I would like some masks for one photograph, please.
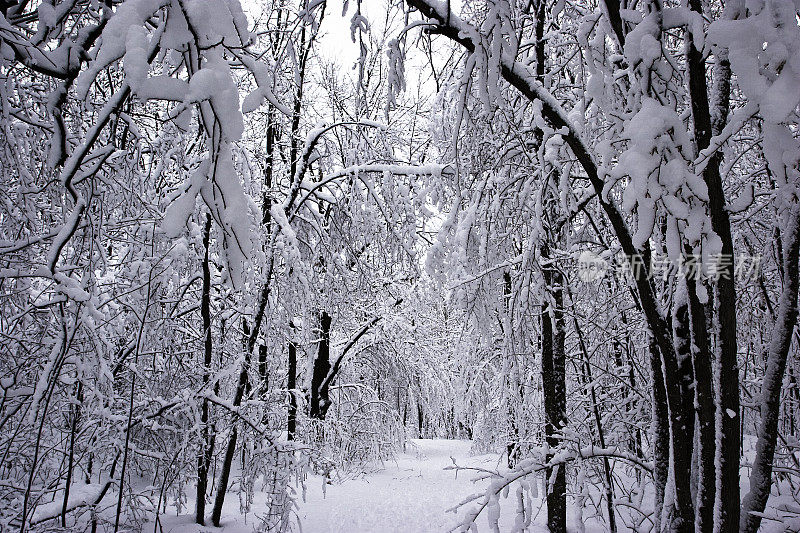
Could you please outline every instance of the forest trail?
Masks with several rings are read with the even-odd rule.
[[[495,470],[501,458],[497,454],[471,455],[471,441],[445,440],[441,439],[419,440],[407,441],[406,452],[397,456],[394,461],[387,462],[384,469],[363,475],[358,478],[327,486],[326,495],[322,493],[321,478],[310,478],[306,502],[300,504],[300,515],[304,533],[343,532],[403,532],[414,533],[448,531],[457,520],[457,514],[446,512],[471,494],[482,489],[487,483],[473,484],[474,473],[461,471],[457,477],[453,470],[445,470],[452,462],[452,456],[460,466],[480,467]],[[479,525],[484,525],[486,520],[479,520]],[[514,510],[512,503],[507,511]]]
[[[473,455],[471,451],[472,442],[463,440],[426,439],[412,439],[407,441],[405,451],[393,459],[355,476],[333,481],[325,486],[323,476],[308,475],[305,500],[298,493],[298,511],[303,533],[432,533],[449,531],[461,516],[448,511],[468,496],[483,489],[487,482],[474,483],[475,473],[461,471],[457,477],[453,470],[444,470],[452,463],[451,456],[460,466],[477,467],[495,470],[504,458],[497,454]],[[253,533],[263,496],[256,493],[251,512],[245,518],[239,513],[238,500],[234,495],[226,503],[220,528],[197,526],[190,515],[162,516],[162,533]],[[501,527],[513,520],[515,503],[508,498],[501,505]],[[535,522],[544,524],[546,510],[541,508]],[[486,531],[486,517],[478,519],[479,531]],[[545,526],[533,525],[532,533],[546,532]]]
[[[299,501],[299,514],[304,533],[435,533],[449,531],[468,507],[461,508],[457,514],[448,511],[472,494],[482,491],[489,484],[485,479],[474,483],[477,473],[473,471],[460,471],[456,477],[454,470],[444,470],[456,460],[458,466],[483,468],[489,470],[504,470],[506,457],[495,453],[480,455],[472,454],[472,441],[439,439],[409,439],[406,444],[406,451],[385,464],[383,468],[375,467],[357,477],[328,485],[323,495],[323,479],[319,476],[310,476],[307,485],[306,502]],[[586,517],[584,527],[576,527],[573,504],[569,499],[567,515],[569,533],[603,533],[607,530],[593,518]],[[500,501],[500,531],[508,531],[515,518],[516,501],[510,496]],[[546,508],[540,498],[534,505],[535,518],[527,533],[546,533]],[[763,533],[777,533],[784,530],[781,521],[767,520],[762,525]],[[625,526],[631,522],[623,518],[625,508],[617,507],[619,531],[634,531]],[[785,509],[794,509],[791,498],[774,498],[772,504]],[[754,455],[755,438],[748,435],[745,455],[750,461]],[[478,532],[490,531],[485,514],[477,519]],[[745,474],[742,479],[744,494],[749,488]],[[776,514],[773,508],[769,515]]]

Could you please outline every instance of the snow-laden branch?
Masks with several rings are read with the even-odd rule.
[[[641,251],[635,246],[631,230],[613,198],[604,192],[605,183],[598,170],[599,166],[594,155],[581,137],[579,132],[553,94],[545,89],[528,66],[516,61],[512,55],[504,52],[499,59],[500,73],[505,80],[535,105],[541,104],[541,114],[564,139],[583,169],[598,196],[598,200],[610,223],[624,254],[632,261],[641,256]],[[449,9],[449,3],[431,0],[407,0],[407,4],[417,9],[425,16],[439,22],[432,32],[441,34],[460,44],[471,53],[486,45],[485,39],[475,27],[461,19]],[[640,268],[632,264],[633,268],[639,268],[640,274],[634,277],[643,313],[654,336],[659,349],[665,358],[674,358],[674,348],[661,304],[656,295],[647,266]]]
[[[343,361],[347,354],[363,335],[364,335],[373,327],[385,317],[385,315],[378,315],[363,326],[347,343],[343,348],[320,387],[321,390],[328,388],[337,375]],[[402,304],[404,298],[398,298],[391,307],[396,308]]]
[[[491,482],[485,491],[473,494],[467,497],[448,511],[456,512],[461,508],[473,502],[479,501],[478,506],[468,511],[464,516],[450,531],[458,530],[464,532],[469,531],[477,519],[485,510],[489,510],[489,522],[494,531],[499,531],[499,499],[514,482],[523,482],[530,475],[562,467],[568,463],[595,458],[614,458],[626,461],[652,474],[654,466],[638,457],[617,447],[601,447],[593,445],[588,445],[578,449],[564,450],[552,457],[549,461],[543,462],[534,458],[523,459],[513,470],[503,474],[485,469],[472,467],[460,467],[453,458],[453,465],[445,468],[457,472],[462,470],[479,472],[484,478],[491,477]],[[512,531],[522,532],[519,522]]]
[[[504,269],[522,263],[523,259],[523,255],[521,254],[515,257],[499,263],[487,268],[480,272],[467,278],[455,281],[447,287],[448,290],[452,290],[456,288],[480,279],[498,270]]]
[[[278,99],[272,91],[272,86],[274,82],[272,74],[268,70],[266,65],[262,62],[257,60],[238,50],[232,49],[231,52],[254,76],[257,86],[255,90],[245,97],[242,103],[242,112],[246,113],[254,111],[266,100],[281,113],[288,117],[292,116],[292,110]]]
[[[288,218],[290,222],[296,217],[300,209],[309,198],[313,195],[319,196],[318,190],[341,178],[366,173],[389,173],[395,175],[401,175],[418,176],[425,175],[440,176],[445,170],[448,165],[428,164],[421,165],[374,163],[359,164],[337,170],[324,176],[321,180],[314,182],[303,181],[299,187],[307,191],[296,204],[292,213]]]
[[[699,153],[693,164],[698,175],[702,173],[708,163],[716,152],[735,134],[740,131],[744,124],[758,113],[759,107],[757,103],[750,101],[743,107],[735,112],[723,130],[717,135],[711,138],[710,145]]]
[[[124,81],[121,86],[105,104],[101,110],[95,123],[89,130],[80,146],[75,149],[66,161],[61,171],[60,178],[61,183],[69,193],[75,204],[68,219],[56,236],[47,257],[47,266],[51,273],[55,273],[56,266],[61,252],[69,239],[77,229],[87,204],[76,189],[73,182],[78,174],[86,158],[92,151],[102,132],[114,113],[118,113],[132,91],[128,82]],[[154,39],[147,51],[146,60],[148,64],[153,61],[159,49],[158,39]],[[164,31],[165,23],[157,29],[158,36]],[[110,150],[106,148],[106,153],[110,155]]]
[[[109,480],[101,484],[88,484],[71,487],[69,498],[66,508],[66,512],[71,512],[79,508],[98,505],[102,500],[115,481]],[[38,506],[30,521],[30,525],[34,526],[45,521],[56,518],[63,514],[64,510],[62,501],[58,499],[54,501]]]
[[[68,218],[56,235],[47,256],[47,268],[54,275],[56,271],[56,265],[61,252],[68,241],[76,231],[80,222],[81,217],[86,207],[86,204],[83,198],[78,198],[77,202]]]
[[[318,143],[323,135],[334,128],[342,126],[360,126],[376,128],[384,130],[386,126],[377,122],[369,121],[342,121],[331,124],[322,123],[308,132],[299,160],[292,182],[289,193],[282,206],[284,213],[288,216],[302,187],[303,179],[311,160],[312,155]]]

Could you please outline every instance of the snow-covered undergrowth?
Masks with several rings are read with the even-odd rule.
[[[320,475],[311,475],[306,479],[304,499],[300,488],[296,512],[305,533],[425,532],[448,531],[457,523],[459,515],[448,511],[472,493],[481,490],[485,483],[474,484],[472,474],[445,469],[455,460],[461,465],[494,470],[504,462],[498,454],[471,455],[471,441],[435,439],[414,439],[407,441],[406,450],[382,465],[373,465],[343,480],[329,479]],[[237,500],[233,498],[226,503],[220,530],[229,533],[251,533],[258,523],[257,517],[266,500],[266,495],[256,492],[250,515],[241,515]],[[214,528],[196,526],[190,513],[177,515],[174,511],[160,518],[164,533],[191,533],[201,531],[218,531]],[[514,506],[510,505],[503,512],[503,523],[513,522]],[[546,513],[542,507],[538,522],[542,524]],[[546,531],[543,525],[531,531]],[[144,531],[149,531],[153,524],[144,525]],[[481,531],[486,521],[480,521]]]
[[[476,451],[476,442],[467,440],[429,439],[409,439],[393,458],[308,475],[303,479],[292,476],[285,478],[288,512],[288,531],[311,533],[380,533],[387,532],[424,533],[462,531],[466,519],[481,507],[473,532],[494,531],[489,520],[494,514],[500,532],[513,531],[523,506],[530,523],[523,529],[527,533],[547,533],[544,479],[530,459],[523,459],[514,470],[508,469],[506,455]],[[278,531],[274,484],[260,475],[245,475],[237,461],[229,498],[224,505],[220,528],[196,525],[192,511],[195,505],[190,489],[179,502],[172,499],[162,507],[159,516],[138,516],[137,526],[123,526],[121,531],[172,533],[251,533],[257,531]],[[589,450],[583,449],[584,460],[572,460],[569,467],[568,533],[607,532],[600,486],[591,482]],[[618,489],[615,508],[618,531],[650,531],[653,506],[652,484],[645,475],[638,480],[618,461],[614,470]],[[794,486],[783,475],[776,486],[763,517],[762,531],[769,533],[792,531],[800,512],[791,495]],[[70,508],[83,506],[98,499],[100,491],[108,491],[102,501],[111,502],[94,508],[99,525],[110,524],[116,499],[115,490],[96,484],[77,486],[70,497]],[[52,503],[39,506],[33,520],[46,526],[48,518],[59,516],[62,501],[57,497]],[[754,455],[755,437],[745,436],[745,455],[750,461]],[[525,483],[525,504],[519,505],[520,479]],[[746,466],[742,471],[742,491],[748,491]],[[507,483],[510,490],[500,490],[498,499],[491,498],[496,488]],[[136,491],[146,499],[147,488],[142,484]],[[521,479],[520,473],[527,469],[533,473]],[[87,511],[80,523],[90,519]]]
[[[303,486],[295,486],[297,501],[293,512],[293,530],[308,533],[381,533],[385,532],[428,533],[457,530],[467,513],[482,501],[482,497],[464,506],[458,506],[475,495],[484,495],[491,485],[486,475],[514,475],[506,466],[506,457],[497,453],[475,453],[475,443],[467,440],[411,439],[406,442],[405,450],[383,463],[365,464],[357,471],[344,476],[308,475]],[[172,504],[156,525],[152,520],[144,524],[142,531],[155,531],[167,533],[198,533],[203,532],[250,533],[262,527],[261,518],[270,496],[265,492],[256,490],[249,512],[243,513],[238,499],[232,497],[225,505],[220,528],[196,525],[189,510],[194,506],[192,501],[185,502],[182,514]],[[572,469],[568,515],[569,533],[608,531],[601,518],[600,492]],[[651,524],[639,511],[653,511],[652,490],[645,490],[639,503],[620,497],[616,502],[618,531],[649,531]],[[767,533],[784,531],[786,517],[800,513],[789,496],[775,494],[761,529]],[[542,477],[530,477],[531,485],[540,485],[532,491],[531,522],[525,531],[531,533],[547,532]],[[515,489],[499,497],[498,521],[499,531],[511,531],[517,519],[518,509]],[[492,531],[485,510],[475,522],[478,532]],[[637,480],[623,476],[618,477],[621,484],[633,488]],[[751,436],[745,439],[746,449],[755,441]],[[780,484],[784,492],[791,487]],[[461,468],[453,470],[454,462]],[[748,489],[744,480],[742,490]]]
[[[472,454],[473,443],[466,440],[412,439],[407,441],[405,450],[391,460],[367,466],[345,478],[309,475],[302,487],[298,487],[293,529],[307,533],[374,533],[391,532],[418,533],[447,532],[459,526],[469,506],[456,509],[460,503],[486,490],[489,484],[484,478],[487,472],[508,473],[505,456],[496,453]],[[167,533],[187,533],[221,531],[228,533],[250,533],[261,526],[260,517],[266,507],[268,494],[256,490],[249,513],[242,513],[238,499],[232,497],[225,505],[220,528],[196,525],[190,512],[176,513],[172,504],[160,519],[155,531]],[[596,518],[586,518],[583,523],[577,522],[576,501],[582,500],[584,505],[591,509],[593,498],[577,494],[578,500],[572,497],[568,523],[570,531],[602,532],[607,528]],[[499,510],[499,531],[510,531],[517,518],[517,504],[512,490],[506,498],[501,496]],[[546,532],[546,508],[540,497],[532,507],[532,521],[526,531],[533,533]],[[623,525],[637,511],[618,506],[623,531],[633,531]],[[491,531],[485,513],[476,522],[478,531]],[[151,531],[155,524],[151,521],[143,525],[143,532]],[[461,467],[475,470],[453,471],[454,460]],[[192,509],[193,501],[187,501],[184,509]],[[585,516],[592,515],[585,509]]]

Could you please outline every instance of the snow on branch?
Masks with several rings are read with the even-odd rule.
[[[114,484],[114,480],[109,480],[104,483],[99,483],[73,486],[70,490],[69,500],[66,506],[65,512],[71,512],[82,507],[95,506],[99,504],[107,493],[110,487]],[[62,499],[56,498],[54,501],[38,506],[30,521],[30,525],[36,525],[51,519],[59,517],[64,511]]]
[[[489,527],[499,533],[500,497],[507,497],[511,485],[519,482],[518,497],[524,501],[524,493],[528,492],[530,498],[536,498],[538,494],[535,481],[527,479],[530,475],[541,473],[549,469],[556,470],[571,462],[596,458],[614,458],[626,461],[652,474],[654,465],[618,447],[603,447],[588,445],[575,450],[562,450],[546,462],[534,457],[521,460],[516,467],[505,473],[474,467],[461,467],[453,459],[453,465],[446,467],[446,470],[478,472],[479,480],[490,478],[491,482],[483,492],[473,493],[448,511],[454,512],[474,502],[478,502],[477,506],[469,510],[449,531],[465,532],[473,530],[476,520],[485,510],[488,514]],[[517,510],[518,515],[516,523],[510,531],[514,533],[523,533],[530,520],[529,505]],[[545,450],[539,450],[544,454]]]
[[[282,206],[284,213],[288,216],[302,187],[303,179],[315,149],[322,136],[329,131],[334,128],[342,126],[361,126],[374,128],[385,130],[386,126],[377,122],[371,121],[344,121],[328,124],[323,121],[308,132],[306,138],[292,182],[289,193]]]
[[[300,186],[306,193],[296,204],[294,210],[288,220],[293,220],[304,203],[313,195],[320,196],[319,189],[328,186],[331,182],[344,177],[358,175],[362,173],[387,173],[395,175],[408,175],[412,176],[429,175],[436,177],[441,176],[449,165],[429,164],[420,165],[377,163],[366,163],[354,165],[340,169],[326,175],[320,180],[316,182],[309,182],[303,181]],[[333,201],[333,198],[323,198],[328,201]]]

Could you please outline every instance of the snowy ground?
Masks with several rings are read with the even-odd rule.
[[[320,483],[311,483],[307,500],[300,508],[301,521],[306,533],[339,532],[402,532],[406,533],[448,531],[457,519],[456,514],[446,512],[466,497],[485,486],[485,482],[477,486],[470,480],[475,476],[463,471],[456,477],[455,472],[443,469],[452,463],[450,456],[454,457],[460,466],[479,466],[495,470],[500,458],[496,454],[477,456],[470,455],[470,441],[432,440],[415,440],[408,443],[406,453],[396,458],[395,462],[387,464],[385,469],[338,485],[328,486],[324,499]],[[513,512],[514,504],[508,501],[508,511]]]
[[[484,490],[488,482],[473,483],[475,473],[462,471],[457,477],[453,470],[444,470],[452,464],[451,456],[462,467],[477,467],[494,470],[502,466],[504,458],[497,454],[471,455],[471,441],[441,440],[409,440],[404,453],[382,466],[378,465],[368,471],[326,484],[321,476],[310,476],[305,483],[305,499],[298,502],[297,512],[304,533],[432,533],[449,531],[463,514],[463,508],[458,515],[448,511],[471,494]],[[252,533],[259,523],[258,514],[264,510],[265,497],[256,493],[250,514],[241,515],[237,494],[232,490],[226,499],[221,528],[195,525],[191,513],[195,502],[186,501],[181,515],[176,516],[174,506],[169,506],[167,514],[160,516],[160,524],[145,523],[143,533]],[[771,498],[767,516],[784,518],[797,515],[800,511],[793,499],[785,495]],[[508,531],[514,520],[515,502],[510,498],[501,500],[500,531]],[[594,519],[588,519],[584,530],[572,522],[574,509],[569,501],[568,526],[571,532],[600,533],[605,528]],[[540,501],[534,505],[534,523],[527,533],[546,533],[546,510]],[[765,520],[762,530],[766,533],[784,531],[781,521]],[[623,516],[626,507],[617,505],[619,531],[629,531],[624,524],[631,524]],[[488,531],[486,515],[478,519],[479,532]],[[743,471],[743,494],[747,491],[747,472]],[[746,452],[752,456],[751,451],[746,445]],[[113,503],[117,498],[107,497]]]
[[[298,513],[301,521],[303,533],[385,533],[392,532],[415,533],[447,532],[457,520],[457,515],[447,511],[467,496],[485,487],[486,482],[477,485],[472,482],[473,474],[462,472],[456,477],[455,472],[443,468],[452,464],[451,455],[462,466],[478,466],[494,470],[501,458],[496,454],[475,456],[470,453],[471,442],[447,440],[408,440],[406,452],[384,466],[350,479],[327,485],[323,491],[324,479],[313,475],[307,480],[305,501],[300,501]],[[193,524],[190,516],[162,516],[162,533],[191,533],[200,532],[251,533],[257,522],[251,513],[246,519],[239,514],[237,496],[233,493],[226,501],[221,528],[202,527]],[[509,521],[516,505],[507,499],[502,514]],[[536,522],[543,523],[546,510],[542,507]],[[546,528],[539,526],[529,530],[533,533],[545,532]],[[479,519],[480,531],[485,531],[486,519]],[[257,512],[259,500],[257,495],[252,509]],[[150,528],[146,526],[143,531],[149,532]]]

